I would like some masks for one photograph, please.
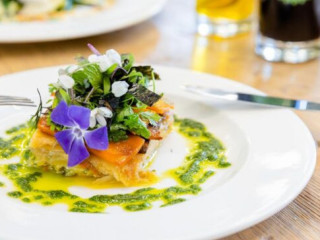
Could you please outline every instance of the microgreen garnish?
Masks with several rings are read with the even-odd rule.
[[[123,54],[121,55],[112,49],[104,53],[98,51],[93,45],[87,44],[92,53],[88,58],[80,57],[76,57],[77,65],[73,65],[59,70],[59,77],[57,83],[50,84],[49,88],[52,98],[48,103],[53,105],[49,106],[46,112],[42,117],[50,130],[55,133],[55,137],[69,157],[69,166],[74,166],[78,164],[88,157],[89,153],[86,146],[96,149],[90,142],[100,140],[95,138],[100,138],[104,150],[107,146],[109,141],[114,142],[125,140],[133,134],[146,139],[150,139],[151,133],[150,128],[157,127],[162,117],[148,108],[160,99],[161,95],[155,93],[155,81],[161,78],[157,75],[150,66],[134,66],[134,57],[130,54]],[[42,109],[42,100],[39,108],[32,121],[37,123],[40,117]],[[148,89],[151,84],[153,87],[153,91]],[[91,136],[91,132],[100,134],[94,134]],[[75,117],[73,114],[74,110],[76,113]],[[88,137],[93,136],[93,140]]]

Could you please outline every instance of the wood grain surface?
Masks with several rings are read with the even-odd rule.
[[[190,0],[170,0],[164,11],[155,17],[136,26],[109,34],[74,40],[54,42],[27,44],[0,44],[0,75],[7,74],[29,69],[71,63],[77,54],[88,55],[89,51],[86,47],[86,43],[90,42],[100,49],[114,48],[121,52],[132,52],[135,56],[137,61],[192,69],[222,76],[250,85],[267,93],[281,97],[302,98],[316,101],[320,101],[320,60],[315,60],[307,63],[296,65],[277,63],[270,63],[261,59],[254,54],[254,34],[252,33],[226,40],[211,38],[204,38],[197,35],[195,29],[195,19],[194,2]],[[318,155],[318,162],[313,176],[310,182],[301,194],[287,207],[269,219],[251,228],[224,239],[226,240],[271,240],[275,239],[284,240],[304,239],[313,240],[320,239],[320,164]],[[320,113],[312,112],[301,112],[297,113],[308,126],[318,145],[320,141]]]

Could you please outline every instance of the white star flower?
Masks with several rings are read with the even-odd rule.
[[[75,83],[73,78],[68,75],[64,74],[59,76],[57,85],[60,87],[64,88],[65,89],[70,89],[74,86],[74,82]]]
[[[105,52],[107,53],[103,55],[99,55],[93,54],[88,57],[88,61],[91,63],[95,63],[98,64],[99,67],[101,72],[104,72],[110,67],[114,64],[116,64],[119,66],[121,66],[121,55],[117,52],[114,50],[112,49]]]
[[[121,55],[116,51],[113,49],[109,49],[111,50],[107,50],[105,55],[109,58],[109,61],[113,64],[119,64],[117,65],[121,67],[122,65],[121,59]]]
[[[112,92],[115,96],[116,97],[120,97],[127,93],[128,92],[129,84],[127,82],[123,81],[117,81],[112,84]]]
[[[112,111],[108,108],[104,107],[100,107],[92,110],[90,116],[90,127],[92,128],[96,126],[97,123],[97,121],[100,126],[106,126],[107,123],[106,118],[111,118],[113,115]]]
[[[67,67],[66,70],[68,74],[71,74],[76,71],[79,67],[80,66],[75,65],[71,65]]]

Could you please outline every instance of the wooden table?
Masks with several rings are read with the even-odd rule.
[[[192,0],[171,0],[162,13],[152,19],[134,27],[108,34],[88,38],[58,42],[27,44],[12,44],[0,45],[0,75],[35,68],[70,63],[75,55],[80,54],[86,55],[90,53],[85,44],[89,42],[101,50],[114,48],[121,52],[132,52],[136,57],[136,61],[187,68],[219,75],[250,85],[267,93],[282,97],[303,98],[320,101],[320,60],[298,65],[293,65],[267,62],[254,55],[254,34],[243,35],[229,40],[210,39],[197,36],[195,32],[195,14]],[[315,172],[310,182],[300,196],[286,208],[271,218],[249,229],[227,238],[229,240],[246,240],[259,239],[263,240],[280,239],[290,240],[297,239],[320,239],[320,163],[318,162]],[[320,140],[320,113],[304,112],[306,113],[297,113],[309,127],[317,144]]]

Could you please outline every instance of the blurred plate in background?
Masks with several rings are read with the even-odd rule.
[[[79,13],[71,14],[66,13],[66,16],[60,19],[39,21],[3,23],[0,22],[0,43],[15,43],[38,42],[71,39],[90,36],[110,32],[128,27],[139,23],[153,16],[162,10],[167,0],[135,0],[134,2],[130,0],[115,0],[114,4],[105,10],[97,11],[93,14],[88,15]]]

